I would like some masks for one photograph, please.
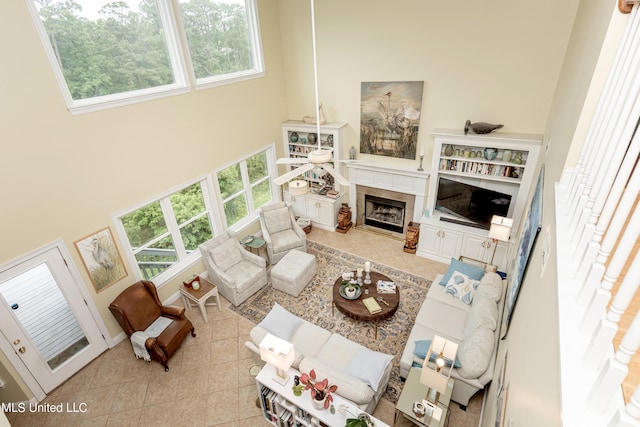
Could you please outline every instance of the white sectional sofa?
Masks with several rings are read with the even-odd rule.
[[[445,292],[445,286],[440,285],[442,275],[437,276],[429,288],[426,298],[417,315],[415,323],[411,331],[400,361],[400,376],[406,378],[412,365],[422,366],[424,360],[414,354],[416,341],[432,339],[435,334],[459,344],[457,356],[460,366],[453,369],[451,376],[454,380],[452,400],[466,407],[471,397],[488,384],[493,376],[505,295],[506,283],[497,273],[486,272],[482,277],[473,297],[471,304],[466,304],[460,299]]]
[[[259,354],[259,344],[268,332],[294,344],[295,360],[292,367],[302,372],[309,373],[312,368],[320,379],[328,378],[329,382],[338,386],[336,393],[351,402],[365,412],[372,413],[385,390],[391,373],[393,356],[371,350],[340,335],[326,330],[292,314],[276,303],[264,320],[250,331],[250,340],[244,344],[251,350]]]

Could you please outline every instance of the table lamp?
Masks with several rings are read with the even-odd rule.
[[[263,361],[275,367],[277,376],[272,379],[283,385],[285,385],[288,379],[287,372],[291,366],[295,358],[293,344],[268,333],[259,344],[260,356]]]
[[[458,347],[457,343],[445,339],[445,338],[435,335],[427,352],[421,373],[420,382],[428,387],[427,394],[425,399],[437,405],[440,394],[446,393]]]
[[[494,248],[490,263],[487,265],[486,270],[492,272],[497,272],[497,266],[492,264],[493,262],[497,246],[497,241],[509,241],[510,231],[513,224],[513,219],[500,216],[494,215],[491,220],[490,229],[488,235],[489,238],[493,239],[494,244]]]
[[[296,180],[290,181],[288,185],[289,193],[296,196],[299,195],[303,195],[307,193],[308,188],[308,184],[306,180],[301,180],[300,179]]]

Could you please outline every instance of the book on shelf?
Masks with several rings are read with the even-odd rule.
[[[375,314],[381,312],[382,310],[380,306],[376,300],[372,297],[368,297],[368,298],[363,299],[363,302],[366,307],[371,314]]]

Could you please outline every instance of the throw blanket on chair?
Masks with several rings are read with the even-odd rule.
[[[133,333],[130,338],[134,352],[137,358],[141,358],[148,362],[152,360],[145,346],[146,338],[156,338],[170,325],[173,320],[172,319],[160,316],[146,330]]]

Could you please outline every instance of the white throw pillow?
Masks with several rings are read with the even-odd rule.
[[[266,227],[269,233],[273,234],[292,228],[290,215],[288,207],[283,207],[277,209],[266,211],[263,214]]]
[[[496,302],[500,301],[502,294],[502,280],[496,280],[491,276],[488,273],[485,278],[481,280],[475,295],[482,295],[492,299]]]
[[[480,282],[462,273],[455,271],[445,286],[444,292],[459,299],[466,304],[471,304],[475,292]]]
[[[381,379],[385,372],[387,366],[393,358],[393,356],[363,348],[359,348],[356,352],[347,365],[344,370],[345,373],[361,380],[370,386],[376,392]]]
[[[473,331],[460,345],[458,350],[457,357],[461,365],[458,372],[461,377],[471,379],[475,379],[479,377],[487,370],[493,354],[495,337],[492,330],[484,326],[480,326]]]
[[[478,326],[483,326],[487,327],[493,331],[496,331],[498,314],[497,304],[491,299],[477,292],[476,293],[473,300],[472,307],[465,320],[463,331],[463,340],[474,331]]]
[[[229,239],[209,251],[209,255],[214,264],[224,271],[228,271],[232,267],[242,261],[243,257],[242,256],[241,249],[236,241]]]
[[[277,303],[275,303],[272,309],[258,325],[277,337],[289,342],[295,331],[299,328],[303,321],[303,320],[288,311]]]

